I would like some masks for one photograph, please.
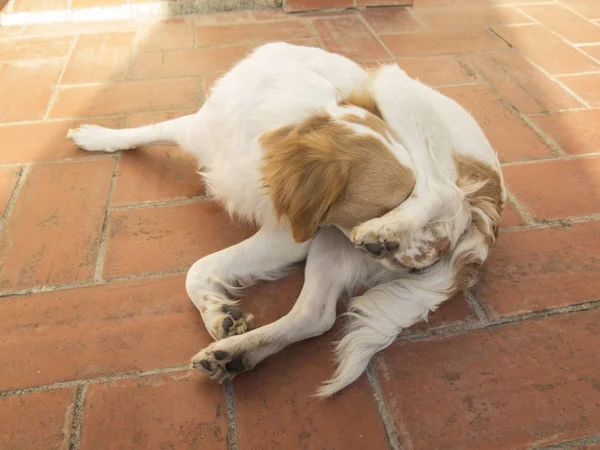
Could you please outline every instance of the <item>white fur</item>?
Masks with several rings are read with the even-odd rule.
[[[481,234],[459,239],[470,222],[470,213],[463,205],[465,193],[457,188],[453,152],[468,154],[500,170],[497,158],[475,120],[458,104],[409,77],[398,66],[386,66],[371,76],[349,59],[317,49],[278,43],[261,46],[218,81],[210,98],[196,114],[150,126],[119,131],[88,125],[68,133],[80,147],[90,151],[113,151],[158,143],[177,144],[198,157],[212,195],[223,203],[231,214],[259,224],[258,234],[241,243],[198,260],[189,271],[186,283],[188,294],[201,313],[208,330],[216,341],[193,358],[193,366],[221,381],[235,375],[231,364],[242,362],[246,370],[291,343],[324,333],[335,321],[336,302],[345,291],[353,295],[359,286],[368,286],[366,293],[351,300],[346,333],[336,347],[337,369],[333,377],[322,386],[317,395],[330,396],[360,377],[373,354],[391,344],[400,331],[423,319],[445,299],[454,280],[453,264],[460,255],[473,254],[485,260],[488,251]],[[413,196],[385,216],[366,222],[352,231],[322,227],[311,242],[300,244],[293,241],[287,224],[278,222],[268,195],[261,187],[260,163],[263,151],[257,140],[266,131],[297,123],[320,111],[327,111],[334,117],[343,116],[338,101],[367,85],[385,119],[400,139],[393,142],[395,156],[414,170],[417,180]],[[250,331],[252,315],[241,313],[232,298],[241,288],[259,280],[279,278],[292,263],[307,259],[304,288],[292,310],[278,321]],[[354,246],[372,235],[383,241],[400,234],[415,244],[429,237],[422,227],[433,222],[437,232],[452,240],[453,253],[419,275],[397,268],[386,259],[377,261]],[[230,322],[237,335],[228,336],[223,324]],[[349,123],[363,133],[371,130]]]

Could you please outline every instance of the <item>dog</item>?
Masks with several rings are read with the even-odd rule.
[[[327,398],[350,384],[364,372],[373,355],[390,345],[402,330],[422,320],[453,294],[475,285],[481,267],[495,243],[506,196],[499,160],[474,118],[456,102],[407,75],[398,65],[383,65],[369,72],[345,57],[319,49],[280,43],[261,45],[217,81],[208,99],[196,114],[144,127],[118,130],[88,125],[69,131],[68,136],[84,150],[112,152],[153,144],[176,144],[197,157],[210,194],[233,216],[256,223],[259,229],[251,238],[201,259],[192,265],[186,277],[186,290],[215,341],[192,358],[192,367],[221,382],[253,368],[261,361],[294,342],[323,334],[335,324],[337,300],[345,293],[350,294],[345,332],[335,349],[336,368],[332,378],[321,385],[315,395]],[[291,266],[305,260],[305,282],[296,303],[287,315],[265,326],[252,329],[252,315],[242,311],[236,299],[243,288],[259,280],[272,280],[282,277]]]

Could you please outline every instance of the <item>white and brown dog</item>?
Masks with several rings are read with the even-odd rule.
[[[498,158],[474,119],[457,103],[410,77],[396,65],[383,66],[370,73],[344,57],[318,49],[278,43],[261,46],[217,82],[209,99],[196,114],[141,128],[116,130],[87,125],[68,134],[84,150],[112,152],[156,143],[176,144],[198,157],[211,194],[223,204],[231,214],[256,223],[261,229],[247,240],[196,261],[187,274],[186,288],[215,341],[192,358],[192,365],[220,382],[252,367],[291,343],[325,333],[336,321],[336,303],[343,293],[355,294],[360,287],[367,291],[349,302],[347,331],[336,347],[337,368],[333,377],[319,388],[318,396],[330,396],[359,378],[373,355],[391,344],[400,331],[421,320],[453,294],[472,285],[495,240],[506,196]],[[259,280],[271,280],[283,276],[289,266],[306,259],[305,284],[291,312],[269,325],[252,330],[252,315],[243,313],[234,298],[241,288]]]

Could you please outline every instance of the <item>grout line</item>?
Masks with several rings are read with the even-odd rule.
[[[537,159],[517,161],[512,161],[500,163],[502,167],[506,167],[524,165],[549,162],[574,160],[598,157],[600,156],[600,152],[594,152],[596,153],[574,154],[565,154],[558,157],[543,158]]]
[[[374,30],[362,14],[359,13],[358,16],[362,22],[375,39],[376,39],[385,51],[389,54],[392,59],[397,58],[389,48],[385,44],[381,38]]]
[[[98,249],[98,254],[94,274],[94,281],[98,282],[102,280],[102,275],[104,267],[104,263],[108,239],[110,215],[111,213],[111,203],[114,196],[115,188],[120,166],[121,152],[118,151],[114,163],[113,171],[107,199],[105,213],[100,236],[100,241]]]
[[[200,202],[206,200],[206,195],[200,195],[198,196],[190,197],[174,199],[162,201],[151,201],[143,203],[139,203],[135,204],[110,207],[110,211],[132,210],[150,207],[155,207],[177,205],[187,204]]]
[[[522,113],[506,98],[503,95],[487,78],[466,61],[463,62],[474,71],[473,72],[478,74],[488,87],[497,95],[508,110],[514,114],[531,129],[535,132],[544,143],[554,152],[559,155],[563,156],[566,154],[558,144],[554,140],[554,139],[528,117]]]
[[[227,444],[228,450],[238,450],[237,425],[237,421],[235,409],[235,400],[233,388],[231,380],[226,380],[224,388],[225,392],[226,406],[226,414],[228,426],[227,439]]]
[[[555,308],[531,312],[513,316],[506,316],[496,319],[492,319],[486,322],[479,321],[462,324],[451,325],[413,333],[404,335],[399,335],[394,342],[402,342],[420,340],[436,337],[449,337],[460,334],[465,332],[509,324],[526,322],[559,315],[596,310],[600,308],[600,299],[593,300],[573,305],[562,306]]]
[[[321,48],[325,50],[326,48],[324,44],[320,35],[314,26],[312,20],[308,17],[301,18],[307,27],[313,34],[314,35],[321,46]]]
[[[47,119],[58,97],[59,87],[60,86],[68,65],[71,60],[73,54],[76,46],[79,39],[79,34],[75,34],[70,48],[66,55],[61,71],[55,84],[54,85],[46,110],[43,116],[43,120]]]
[[[95,155],[75,157],[60,158],[37,161],[33,162],[23,163],[10,163],[0,164],[0,168],[9,168],[13,167],[16,168],[28,166],[34,166],[50,164],[58,163],[83,162],[91,161],[102,160],[110,158],[114,158],[114,154],[109,153],[103,154],[99,153]]]
[[[464,296],[468,303],[475,313],[477,317],[480,322],[488,324],[489,320],[485,311],[485,310],[477,298],[472,292],[471,290],[464,291]]]
[[[435,30],[431,27],[424,21],[423,20],[419,13],[421,10],[416,11],[409,7],[405,9],[408,11],[408,15],[412,17],[417,23],[423,27],[424,31],[432,32],[438,30]],[[415,31],[410,31],[413,32]]]
[[[508,199],[513,205],[522,218],[527,222],[527,225],[535,225],[538,223],[526,207],[517,199],[515,195],[511,193],[508,189],[505,189],[507,194]]]
[[[0,236],[4,231],[9,217],[13,210],[19,195],[25,183],[26,178],[30,170],[31,164],[25,164],[22,168],[20,172],[16,183],[3,214],[0,218]]]
[[[592,57],[576,46],[576,44],[570,42],[563,36],[549,27],[548,27],[526,12],[519,8],[517,8],[520,12],[524,14],[532,20],[536,24],[540,26],[555,36],[561,41],[570,47],[575,49],[576,51],[585,56],[596,63],[600,63],[598,59]],[[586,17],[585,21],[591,22]]]
[[[586,449],[588,445],[593,444],[600,444],[600,435],[595,435],[593,436],[588,436],[567,441],[557,443],[541,447],[536,447],[532,450],[579,450]]]
[[[119,380],[126,379],[179,372],[190,370],[189,364],[184,365],[172,366],[163,368],[143,370],[135,372],[127,372],[106,376],[62,382],[58,382],[48,385],[43,385],[31,387],[0,391],[0,398],[37,392],[41,392],[76,386],[100,383],[106,383]]]
[[[102,280],[63,284],[38,286],[32,288],[28,288],[15,291],[1,292],[0,295],[0,301],[4,298],[18,297],[27,295],[72,289],[99,286],[109,283],[125,282],[127,281],[175,275],[183,274],[187,272],[188,268],[184,268],[182,269],[172,269],[156,272],[150,272],[111,278],[107,278]]]
[[[600,109],[600,108],[594,107],[589,108],[583,107],[577,108],[569,108],[549,110],[529,113],[522,113],[528,117],[532,117],[550,115],[561,113],[576,112],[581,111],[596,110]],[[561,77],[565,77],[562,74]],[[579,74],[574,76],[580,76]]]
[[[84,412],[83,408],[85,403],[85,397],[87,389],[87,384],[81,384],[77,386],[72,422],[69,444],[69,450],[78,450],[80,445],[81,428]]]
[[[489,29],[497,36],[507,43],[508,45],[516,51],[531,65],[547,77],[551,81],[578,101],[585,106],[585,109],[591,109],[591,105],[587,103],[584,99],[563,83],[562,83],[558,77],[563,76],[568,74],[554,75],[547,71],[540,65],[534,61],[528,56],[523,53],[517,48],[513,46],[510,42],[505,39],[491,27]],[[584,74],[588,72],[577,72],[577,74]],[[519,10],[524,13],[523,11]]]
[[[402,446],[399,440],[398,435],[393,422],[393,418],[388,410],[374,365],[374,359],[372,358],[367,367],[366,373],[368,381],[371,387],[372,392],[377,409],[386,434],[389,446],[393,450],[402,450]]]
[[[600,213],[583,216],[573,216],[560,219],[544,220],[539,220],[534,223],[535,224],[503,228],[502,231],[505,232],[522,231],[542,228],[551,227],[569,227],[577,223],[581,223],[591,221],[596,221],[600,220]]]

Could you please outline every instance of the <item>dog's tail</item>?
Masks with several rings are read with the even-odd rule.
[[[433,285],[431,290],[423,290],[421,283],[409,279],[398,282],[386,283],[372,288],[364,295],[353,299],[347,315],[349,319],[344,337],[337,343],[336,352],[337,367],[333,377],[322,385],[316,393],[318,397],[329,397],[353,382],[364,372],[373,356],[393,343],[400,331],[426,318],[429,312],[435,309],[446,297],[440,286]],[[434,267],[434,272],[448,270],[442,267]],[[442,262],[440,266],[448,263]]]

